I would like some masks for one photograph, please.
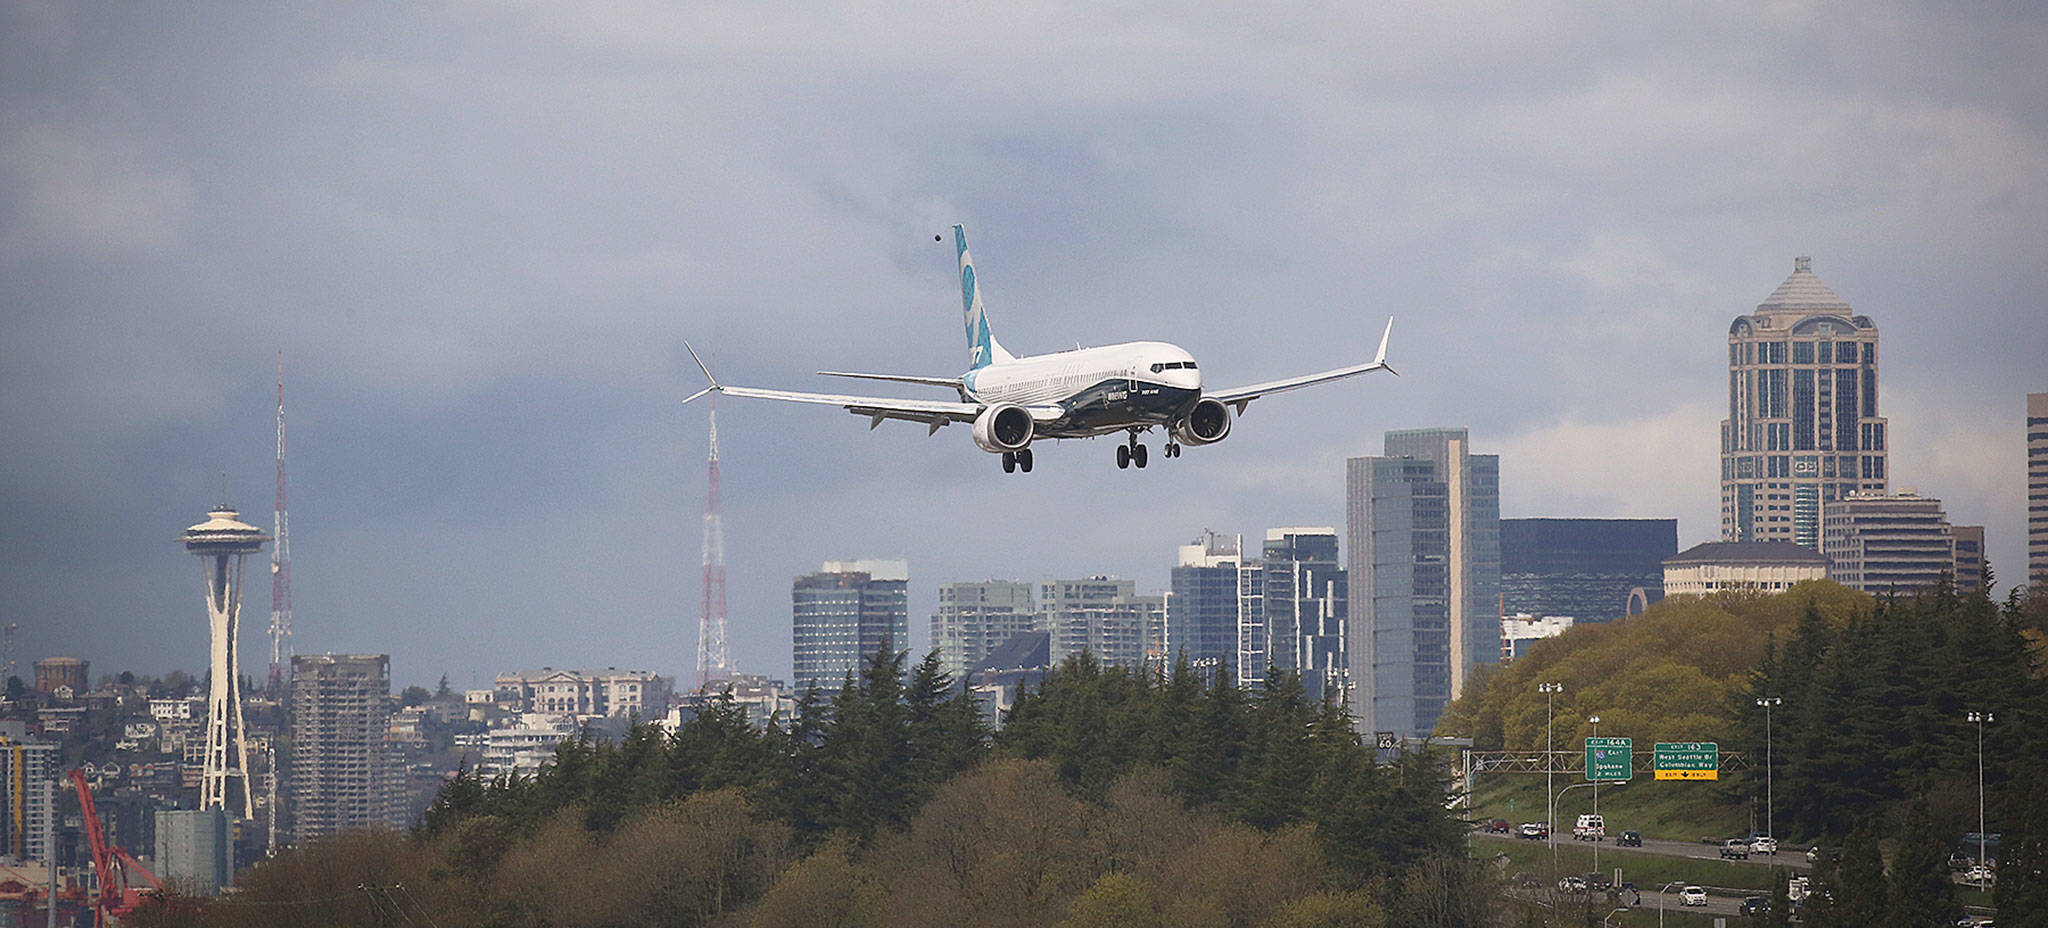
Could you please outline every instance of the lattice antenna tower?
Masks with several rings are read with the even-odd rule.
[[[273,582],[272,605],[268,630],[271,648],[268,688],[273,695],[283,695],[292,654],[292,597],[291,593],[286,470],[286,429],[282,351],[278,355],[278,397],[276,427],[276,492],[271,570]]]
[[[703,520],[702,563],[702,607],[700,621],[697,672],[697,684],[700,689],[714,681],[732,677],[734,670],[730,655],[727,632],[726,580],[722,524],[721,483],[714,396],[711,403],[706,507]]]

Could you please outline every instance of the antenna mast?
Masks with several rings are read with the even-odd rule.
[[[278,394],[276,440],[276,493],[271,571],[273,579],[273,600],[268,631],[271,647],[268,688],[273,695],[282,698],[291,656],[292,617],[286,471],[286,438],[282,351],[278,354]]]
[[[721,483],[714,396],[711,400],[706,508],[703,519],[702,576],[703,601],[700,622],[697,670],[697,684],[700,689],[713,681],[730,677],[733,672],[727,637],[726,583],[722,526]]]

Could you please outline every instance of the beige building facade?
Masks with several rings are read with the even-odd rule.
[[[1829,559],[1811,548],[1782,541],[1778,542],[1723,542],[1700,544],[1663,561],[1663,575],[1666,596],[1701,595],[1730,590],[1779,592],[1803,581],[1829,579]]]
[[[1736,317],[1729,329],[1728,415],[1721,427],[1722,538],[1731,542],[1789,542],[1819,549],[1822,508],[1827,502],[1861,491],[1886,492],[1888,485],[1887,423],[1878,407],[1878,329],[1868,317],[1859,315],[1812,272],[1810,258],[1795,258],[1793,273],[1751,314]]]

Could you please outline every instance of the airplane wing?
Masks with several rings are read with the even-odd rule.
[[[959,389],[963,384],[963,377],[939,377],[833,371],[817,371],[819,375],[847,378],[910,383]]]
[[[952,422],[972,422],[985,407],[977,403],[949,401],[914,400],[867,396],[828,394],[730,386],[720,384],[706,389],[729,395],[842,407],[852,413],[869,417],[871,429],[886,419],[899,419],[925,423],[934,430]]]
[[[833,371],[818,371],[820,375],[846,378],[908,383],[949,388],[959,396],[962,402],[969,401],[964,385],[964,377],[940,377]]]
[[[1203,397],[1235,406],[1240,414],[1249,402],[1262,396],[1301,388],[1380,370],[1399,375],[1385,360],[1393,321],[1391,316],[1375,357],[1372,362],[1234,388],[1214,391],[1204,391]]]
[[[842,407],[849,412],[870,418],[870,428],[878,427],[883,420],[895,419],[925,423],[931,433],[953,422],[971,422],[987,407],[980,403],[816,393],[734,386],[718,383],[687,343],[686,347],[705,375],[710,385],[684,400],[686,404],[708,393]],[[1026,408],[1035,420],[1044,421],[1057,418],[1065,412],[1057,406],[1031,406]]]

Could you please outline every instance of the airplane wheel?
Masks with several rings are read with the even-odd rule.
[[[1030,449],[1026,448],[1018,451],[1015,454],[1018,466],[1022,472],[1027,473],[1031,472],[1033,464],[1033,455]]]
[[[1130,453],[1134,465],[1139,468],[1146,468],[1148,455],[1146,446],[1139,444],[1133,446]]]
[[[1117,465],[1119,469],[1127,469],[1130,465],[1132,461],[1132,454],[1130,446],[1118,446],[1116,453]]]
[[[1013,473],[1017,468],[1019,464],[1015,453],[1006,451],[1002,453],[1002,465],[1005,473]]]

